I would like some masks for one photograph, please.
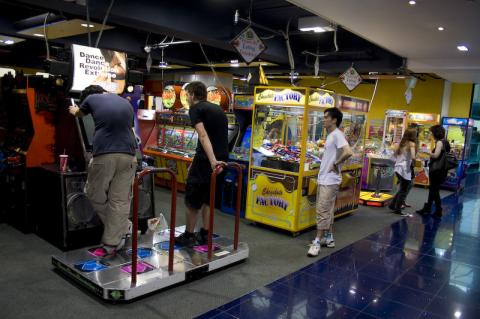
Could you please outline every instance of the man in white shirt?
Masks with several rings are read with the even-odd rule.
[[[318,256],[321,244],[325,244],[328,247],[333,248],[335,244],[333,236],[333,227],[335,203],[337,195],[342,178],[340,165],[345,161],[353,154],[343,132],[338,128],[342,122],[343,116],[342,112],[337,108],[327,108],[324,113],[324,126],[327,131],[327,137],[318,177],[316,212],[317,216],[317,235],[310,246],[307,256],[312,257]]]

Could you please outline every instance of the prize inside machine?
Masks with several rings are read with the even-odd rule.
[[[242,189],[240,217],[245,218],[245,208],[248,179],[247,177],[248,173],[250,148],[250,144],[252,132],[252,114],[254,99],[254,95],[234,95],[234,113],[238,123],[239,133],[233,143],[233,147],[229,155],[229,160],[240,164],[244,166],[243,172],[242,185],[239,185]],[[223,182],[222,195],[221,210],[226,213],[231,214],[235,214],[236,206],[236,194],[238,186],[236,182],[237,178],[237,171],[228,167]]]
[[[473,120],[472,133],[469,150],[467,156],[466,154],[467,159],[468,169],[474,171],[478,171],[480,162],[480,120]]]
[[[454,156],[458,162],[457,168],[449,171],[446,179],[442,186],[444,188],[455,190],[459,190],[465,188],[465,181],[466,173],[468,168],[467,157],[469,153],[470,144],[473,130],[473,120],[468,118],[460,118],[444,117],[442,120],[442,124],[446,131],[446,140],[448,140],[451,148],[450,154]]]
[[[407,112],[399,110],[387,110],[385,114],[385,121],[372,121],[369,130],[369,134],[374,133],[374,138],[369,137],[366,143],[366,150],[365,163],[362,174],[362,187],[363,191],[360,198],[361,203],[368,206],[384,207],[391,200],[393,196],[385,192],[392,192],[395,180],[393,154],[393,147],[401,141],[406,125]]]
[[[415,174],[414,185],[423,186],[425,187],[429,185],[428,170],[428,162],[432,151],[434,147],[434,141],[431,132],[428,130],[434,125],[439,124],[439,115],[435,114],[419,113],[408,113],[407,122],[407,127],[416,129],[418,133],[418,149],[416,158],[416,162],[414,170]]]
[[[185,84],[183,86],[175,85],[169,85],[165,86],[162,98],[164,111],[156,113],[156,125],[149,138],[144,149],[144,154],[154,157],[156,167],[166,167],[172,169],[176,175],[178,187],[179,191],[184,191],[189,167],[195,154],[198,142],[198,137],[197,133],[191,124],[188,112],[189,106],[186,99]],[[208,89],[207,100],[222,107],[224,110],[228,110],[229,102],[228,96],[223,90],[210,87]],[[232,145],[238,133],[238,124],[234,114],[227,112],[228,124],[228,135],[229,145]],[[155,176],[155,184],[162,186],[169,187],[171,176],[165,173],[160,173]]]

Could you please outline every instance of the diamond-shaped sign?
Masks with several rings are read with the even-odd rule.
[[[245,61],[248,64],[255,60],[262,52],[266,50],[266,46],[251,27],[247,27],[238,35],[231,41],[232,46],[233,46]]]
[[[362,82],[362,78],[356,70],[352,67],[348,68],[343,74],[340,75],[340,79],[351,92],[354,89]]]

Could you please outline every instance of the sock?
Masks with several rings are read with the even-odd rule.
[[[317,237],[311,242],[315,245],[320,245],[320,239]]]
[[[202,227],[200,230],[200,234],[204,235],[208,235],[208,230],[207,230]]]
[[[333,234],[331,233],[326,233],[325,238],[327,239],[325,240],[332,241],[333,241]]]

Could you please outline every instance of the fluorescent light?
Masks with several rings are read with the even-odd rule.
[[[83,23],[80,25],[83,27],[93,28],[95,25],[91,24]]]
[[[330,31],[334,31],[335,29],[333,25],[328,21],[321,18],[317,16],[310,16],[308,17],[300,17],[298,20],[298,28],[300,31],[307,32],[313,32],[317,33]]]
[[[239,67],[240,65],[238,60],[230,60],[230,66],[233,67]]]
[[[0,43],[3,43],[4,41],[5,40],[1,40],[0,38]]]
[[[444,27],[440,26],[437,28],[439,31],[444,31]]]
[[[36,33],[32,34],[36,37],[44,37],[44,34]]]
[[[466,52],[469,50],[467,46],[463,45],[459,45],[458,47],[457,45],[457,48],[459,51]]]
[[[230,63],[233,64],[238,64],[239,63],[238,59],[233,59],[235,60],[230,60]]]
[[[318,33],[330,31],[333,31],[333,29],[329,27],[303,27],[305,28],[301,28],[298,30],[305,32],[309,32],[314,31],[312,32]]]
[[[405,76],[396,76],[397,79],[405,79]]]
[[[416,3],[416,1],[414,0],[410,0],[408,3],[411,5],[415,5]]]
[[[10,40],[5,40],[4,43],[8,45],[14,44],[15,42],[15,41],[8,39]]]

